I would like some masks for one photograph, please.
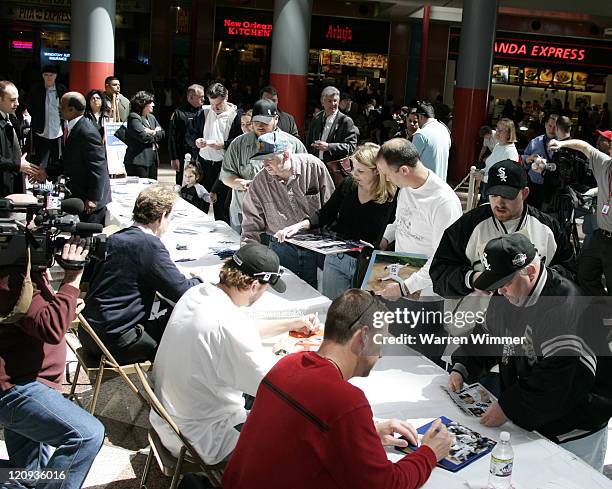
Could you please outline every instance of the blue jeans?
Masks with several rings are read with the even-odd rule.
[[[40,481],[35,488],[56,489],[77,489],[82,486],[93,462],[104,441],[104,426],[94,417],[65,398],[57,391],[39,382],[35,381],[15,386],[7,391],[0,391],[0,426],[4,427],[4,436],[10,459],[0,461],[0,467],[32,470],[43,469],[65,471],[65,480]],[[56,447],[55,452],[50,456],[50,446]],[[9,487],[20,487],[13,485]]]
[[[344,292],[353,286],[353,278],[355,273],[357,261],[355,257],[342,253],[339,254],[329,255],[325,257],[321,288],[322,294],[333,300],[338,297]]]
[[[600,430],[586,437],[576,440],[560,444],[560,446],[580,457],[584,461],[598,471],[603,473],[605,455],[606,455],[608,435],[608,426],[606,425]]]
[[[317,253],[294,245],[286,242],[280,244],[275,238],[271,238],[270,247],[279,257],[280,265],[290,270],[303,280],[316,289],[317,287]]]

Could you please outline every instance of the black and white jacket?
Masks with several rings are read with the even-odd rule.
[[[530,206],[526,205],[520,220],[510,223],[503,223],[494,217],[490,205],[482,205],[465,214],[449,227],[445,231],[432,261],[430,271],[434,292],[443,297],[449,298],[465,296],[473,292],[472,279],[473,272],[485,270],[480,260],[486,244],[492,239],[515,231],[527,235],[538,250],[544,264],[548,266],[561,266],[567,270],[559,270],[564,275],[570,275],[574,256],[573,249],[558,222],[546,214]]]
[[[596,328],[597,323],[602,324],[601,314],[588,297],[583,297],[578,286],[551,269],[543,266],[538,280],[525,304],[520,307],[513,305],[505,298],[495,294],[488,306],[484,325],[477,326],[474,332],[501,337],[524,338],[521,345],[482,345],[473,343],[461,346],[452,354],[453,370],[459,372],[467,381],[473,381],[486,372],[495,364],[499,365],[501,388],[499,404],[506,416],[516,424],[528,430],[536,430],[553,441],[559,443],[587,436],[607,425],[611,410],[609,382],[604,378],[609,376],[609,352],[605,355],[599,351],[603,327]]]

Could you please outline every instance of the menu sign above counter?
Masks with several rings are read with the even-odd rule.
[[[601,92],[605,90],[605,85],[603,81],[604,76],[580,71],[556,70],[549,68],[540,68],[532,66],[527,66],[523,67],[502,65],[494,64],[492,70],[492,75],[491,80],[493,84],[502,84],[532,86],[536,86],[545,88],[569,90]]]

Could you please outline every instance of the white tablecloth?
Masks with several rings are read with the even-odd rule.
[[[216,282],[223,261],[213,252],[223,249],[237,250],[240,245],[239,235],[222,221],[216,221],[184,200],[179,198],[174,206],[170,225],[162,240],[179,268],[187,272],[194,269],[206,280]],[[280,294],[269,288],[267,292],[249,309],[259,316],[274,319],[285,317],[294,317],[309,313],[318,313],[321,320],[324,321],[326,312],[331,301],[287,269],[282,278],[287,284],[286,293]],[[122,228],[131,225],[132,211],[138,193],[147,186],[156,182],[141,178],[139,183],[126,183],[125,179],[111,180],[112,201],[108,206],[107,225],[115,225]],[[177,245],[186,249],[177,249]]]
[[[612,481],[593,469],[573,454],[535,433],[526,431],[510,422],[496,428],[487,428],[479,424],[479,419],[467,416],[460,411],[441,388],[447,381],[447,374],[435,364],[402,346],[392,346],[384,349],[385,355],[376,365],[368,378],[355,378],[350,381],[363,390],[370,402],[375,416],[381,418],[393,418],[406,419],[416,427],[424,425],[435,417],[445,416],[469,427],[492,439],[498,440],[501,431],[508,431],[511,435],[511,441],[515,455],[512,479],[516,489],[587,489],[612,488]],[[464,489],[486,487],[490,458],[488,454],[455,474],[440,468],[434,470],[430,479],[423,487],[430,489]],[[400,452],[388,448],[389,459],[397,460],[403,456]]]
[[[376,417],[406,419],[417,427],[431,421],[433,417],[442,415],[468,426],[497,441],[502,430],[510,432],[515,455],[513,477],[514,489],[589,489],[612,488],[612,481],[594,470],[571,453],[554,444],[535,433],[526,431],[509,422],[498,428],[483,428],[476,419],[463,414],[440,387],[446,385],[447,373],[428,360],[400,346],[385,347],[385,356],[379,361],[369,377],[351,379],[352,383],[364,390]],[[239,249],[239,237],[227,224],[214,220],[180,198],[174,208],[171,225],[163,240],[174,260],[189,259],[193,261],[177,263],[183,269],[198,268],[206,280],[215,281],[222,263],[220,258],[211,253],[218,248]],[[274,318],[318,312],[323,321],[330,301],[292,273],[287,270],[283,278],[287,283],[286,294],[278,294],[271,289],[251,307],[263,316]],[[430,489],[473,489],[486,487],[490,458],[486,456],[455,474],[436,468],[424,487]],[[123,227],[130,225],[133,205],[137,195],[146,185],[142,182],[126,184],[119,179],[112,182],[113,202],[108,206],[110,223]],[[389,459],[396,460],[404,455],[388,448]],[[187,245],[187,250],[177,250],[177,245]]]

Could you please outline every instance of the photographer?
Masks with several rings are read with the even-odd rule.
[[[577,140],[551,141],[548,147],[552,150],[572,149],[579,151],[587,157],[589,168],[593,172],[597,185],[599,197],[597,208],[597,223],[599,228],[593,233],[593,237],[583,249],[579,259],[578,279],[580,284],[589,295],[606,295],[601,279],[602,272],[606,279],[607,295],[612,294],[612,257],[609,251],[612,244],[612,214],[610,210],[612,190],[612,159],[610,155],[610,141],[601,135],[597,145],[602,149],[607,149],[606,153],[595,148],[585,141]]]
[[[65,478],[61,487],[65,489],[76,489],[81,487],[104,440],[104,427],[98,420],[62,396],[59,391],[66,362],[65,334],[76,313],[79,288],[83,269],[67,270],[58,292],[53,293],[46,272],[26,272],[13,267],[3,267],[0,272],[0,426],[4,428],[4,437],[9,455],[9,461],[0,461],[0,466],[39,471],[44,469],[57,480]],[[88,253],[85,242],[76,237],[63,246],[61,257],[65,260],[84,261]],[[50,454],[50,446],[56,447],[54,453]]]

